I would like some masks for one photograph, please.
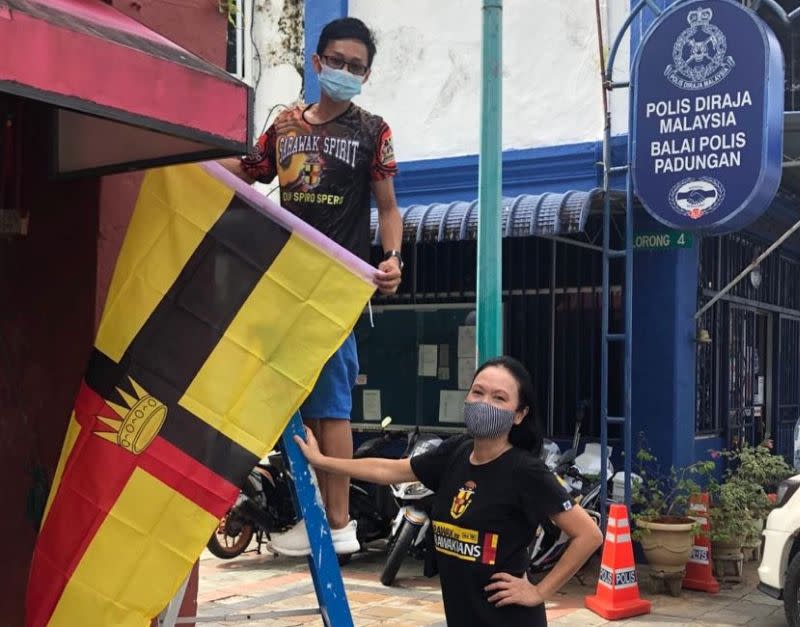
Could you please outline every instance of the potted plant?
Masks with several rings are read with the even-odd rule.
[[[741,478],[729,475],[722,484],[711,480],[709,490],[712,502],[711,513],[711,529],[712,555],[716,558],[739,557],[743,547],[758,539],[760,531],[754,513],[756,509],[767,505],[766,495],[758,484]]]
[[[724,458],[728,462],[725,474],[725,482],[721,485],[714,483],[712,499],[715,503],[712,513],[712,540],[717,548],[713,554],[722,555],[727,551],[739,552],[742,547],[747,548],[750,555],[755,558],[759,552],[764,521],[774,505],[767,493],[774,491],[779,483],[794,473],[781,455],[772,454],[772,440],[768,440],[756,446],[746,444],[734,450],[712,451],[712,458]]]
[[[758,485],[765,494],[774,493],[781,482],[794,474],[794,470],[788,465],[783,456],[773,453],[773,444],[770,438],[760,444],[753,446],[746,444],[736,449],[716,452],[718,457],[722,457],[728,460],[727,474]],[[769,502],[766,508],[759,512],[766,516],[771,508]]]
[[[637,472],[643,479],[634,485],[632,500],[634,508],[633,519],[635,523],[633,538],[641,544],[647,561],[657,576],[667,582],[672,594],[679,593],[686,564],[693,548],[693,539],[699,528],[697,521],[690,514],[689,501],[691,496],[701,491],[699,481],[714,470],[714,461],[699,461],[682,468],[671,468],[667,474],[661,472],[656,458],[645,446],[640,446],[637,456]]]

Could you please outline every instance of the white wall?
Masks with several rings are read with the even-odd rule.
[[[478,153],[481,67],[481,2],[477,0],[349,0],[350,15],[363,19],[376,33],[378,49],[371,77],[356,103],[384,117],[394,130],[396,155],[402,161]],[[518,149],[599,140],[602,135],[603,121],[594,0],[504,0],[503,149]],[[260,55],[261,69],[256,94],[256,133],[264,129],[268,114],[275,105],[295,102],[301,94],[301,78],[296,68],[302,64],[302,40],[297,46],[296,33],[286,32],[294,11],[302,10],[302,0],[255,0],[253,39]],[[628,11],[630,0],[600,0],[606,51]],[[611,99],[614,134],[627,132],[627,90],[622,90]],[[626,42],[618,56],[616,81],[628,80],[628,47]]]
[[[410,0],[400,1],[349,0],[350,14],[362,19],[377,33],[378,49],[371,78],[357,102],[370,111],[381,114],[394,129],[396,154],[401,161],[478,153],[481,67],[481,2],[474,0]],[[601,137],[603,120],[594,0],[505,0],[503,18],[503,149],[516,149],[596,140]],[[621,21],[625,17],[628,0],[603,0],[601,4],[604,22],[607,17],[606,1],[614,4],[615,17]]]
[[[614,39],[618,35],[620,27],[629,14],[631,4],[630,0],[601,0],[606,6],[602,9],[605,13],[603,24],[604,30],[605,56],[607,60]],[[614,135],[626,134],[628,130],[629,99],[630,93],[628,89],[616,89],[611,93],[610,106],[612,117],[612,131]],[[624,82],[630,79],[630,30],[628,30],[622,40],[616,60],[612,78],[616,82]]]
[[[251,62],[247,80],[256,89],[254,120],[256,138],[261,134],[279,111],[281,105],[290,105],[300,99],[302,88],[302,78],[298,70],[303,64],[302,0],[254,0],[252,39],[249,30],[249,22],[245,31],[247,55]],[[255,184],[264,193],[273,190],[270,196],[278,201],[277,181],[271,185]],[[249,5],[250,0],[243,0]]]
[[[250,54],[253,65],[249,83],[256,87],[255,118],[256,134],[264,129],[268,113],[275,105],[282,104],[288,105],[300,99],[303,79],[297,69],[303,67],[302,0],[255,0],[254,5],[252,42],[248,32],[244,34],[250,47]],[[260,63],[260,70],[256,67]]]

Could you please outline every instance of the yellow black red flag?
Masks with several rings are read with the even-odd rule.
[[[157,169],[146,175],[115,271],[87,372],[76,400],[33,559],[28,588],[27,626],[146,627],[174,595],[255,463],[270,450],[314,384],[325,362],[347,337],[373,291],[371,266],[357,259],[213,163]]]

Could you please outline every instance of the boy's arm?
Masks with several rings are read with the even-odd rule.
[[[256,179],[248,174],[244,169],[240,158],[234,158],[219,159],[217,162],[227,170],[249,184],[254,183]]]
[[[217,162],[227,170],[249,184],[258,181],[264,183],[269,183],[274,179],[277,173],[276,160],[276,129],[273,123],[259,139],[251,154],[241,158],[231,158],[221,159]]]
[[[373,181],[373,191],[378,207],[378,219],[382,245],[384,252],[401,250],[403,229],[402,219],[396,203],[392,178]],[[381,293],[386,294],[392,294],[396,292],[401,280],[401,270],[399,260],[395,257],[390,257],[380,263],[378,268],[381,272],[376,278],[376,283]]]

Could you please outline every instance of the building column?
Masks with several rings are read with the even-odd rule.
[[[668,471],[670,465],[683,466],[695,461],[695,324],[693,316],[697,308],[697,291],[699,260],[699,238],[695,236],[693,247],[648,251],[634,251],[632,400],[633,454],[638,450],[639,433],[643,431],[648,447],[658,458],[664,471]],[[635,215],[635,233],[667,230],[643,213]]]

